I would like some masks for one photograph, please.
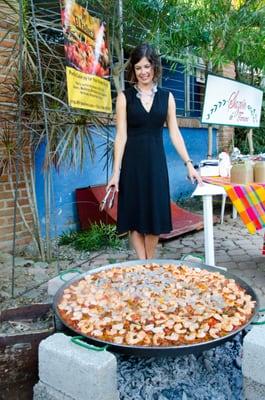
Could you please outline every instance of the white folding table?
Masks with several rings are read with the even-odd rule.
[[[204,238],[205,260],[206,264],[211,266],[215,266],[214,242],[213,223],[213,208],[212,197],[215,195],[226,195],[224,188],[220,186],[204,183],[201,185],[197,185],[196,189],[192,194],[192,196],[202,196],[203,200],[203,208],[204,230]]]

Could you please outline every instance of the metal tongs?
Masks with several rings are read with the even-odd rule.
[[[106,207],[110,209],[113,207],[114,203],[114,202],[116,191],[114,186],[111,186],[107,192],[105,196],[101,202],[99,208],[100,211],[103,211],[105,207]]]

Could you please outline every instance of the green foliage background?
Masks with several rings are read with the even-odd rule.
[[[263,101],[261,120],[260,128],[254,129],[253,132],[253,137],[254,153],[256,154],[265,153],[265,101]],[[249,148],[246,134],[247,135],[248,129],[236,128],[235,133],[235,138],[234,140],[235,146],[239,148],[242,154],[248,154],[249,152]]]

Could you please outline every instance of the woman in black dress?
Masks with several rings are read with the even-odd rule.
[[[189,176],[192,181],[196,179],[201,184],[201,179],[193,167],[177,124],[175,103],[172,93],[156,86],[161,73],[161,67],[160,60],[152,47],[146,43],[135,48],[131,53],[128,71],[128,77],[133,86],[118,94],[116,106],[117,129],[114,147],[114,162],[113,175],[107,186],[107,190],[113,185],[118,193],[118,210],[117,229],[119,233],[130,232],[131,241],[139,259],[148,259],[153,258],[160,234],[170,232],[172,228],[171,220],[169,186],[167,167],[163,144],[163,128],[166,121],[172,142],[187,167]]]

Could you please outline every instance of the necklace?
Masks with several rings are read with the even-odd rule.
[[[143,96],[147,96],[153,98],[155,93],[157,92],[157,85],[154,84],[150,91],[143,91],[139,88],[137,84],[134,85],[134,86],[137,91],[136,97],[137,96],[138,98],[142,98]]]
[[[157,85],[153,85],[152,89],[148,92],[143,91],[135,84],[134,86],[137,92],[136,97],[138,97],[146,110],[147,111],[149,112],[151,108],[153,102],[154,96],[157,91]]]

